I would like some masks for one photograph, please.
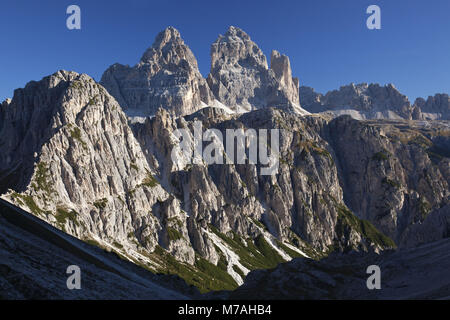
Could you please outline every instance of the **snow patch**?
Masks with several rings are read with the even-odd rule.
[[[283,242],[283,246],[284,245],[290,249],[298,253],[307,258],[311,258],[309,256],[302,251],[296,247],[286,242]]]
[[[250,220],[254,225],[262,234],[264,238],[271,246],[283,259],[287,261],[291,261],[293,259],[289,255],[280,248],[278,246],[275,241],[273,236],[268,232]],[[306,254],[299,249],[287,243],[283,242],[284,245],[289,248],[308,258],[310,257],[306,255]]]
[[[227,267],[227,271],[240,287],[244,282],[242,278],[232,267],[236,265],[246,276],[250,271],[250,270],[244,267],[240,262],[239,256],[234,252],[225,244],[222,241],[217,235],[204,229],[202,229],[219,249],[220,249],[225,256],[228,263]]]

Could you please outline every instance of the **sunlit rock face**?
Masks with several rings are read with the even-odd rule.
[[[271,69],[268,68],[267,59],[261,50],[242,29],[230,27],[224,35],[220,35],[211,47],[211,71],[208,77],[208,83],[216,99],[236,111],[241,112],[268,107],[276,107],[302,114],[307,113],[300,106],[298,98],[298,79],[293,79],[289,59],[275,51],[272,55]]]
[[[173,27],[169,27],[157,35],[154,43],[143,55],[139,63],[133,67],[115,64],[106,70],[102,77],[101,83],[116,99],[129,116],[153,116],[159,108],[163,108],[176,115],[183,115],[190,114],[202,107],[202,103],[209,104],[213,98],[206,81],[200,74],[195,56],[182,39],[178,30]]]
[[[436,94],[435,96],[431,96],[426,100],[422,98],[416,99],[415,103],[415,107],[418,108],[416,118],[422,120],[450,120],[450,98],[448,94]]]

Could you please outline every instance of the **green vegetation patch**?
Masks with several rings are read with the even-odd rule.
[[[71,81],[70,88],[81,89],[82,89],[83,85],[81,81],[76,80],[72,82]]]
[[[139,169],[135,163],[131,163],[130,166],[130,167],[136,171],[139,171]]]
[[[123,245],[122,245],[116,241],[113,241],[113,245],[118,248],[121,249],[123,249]]]
[[[197,255],[195,266],[201,272],[206,274],[212,276],[213,280],[208,286],[214,286],[214,282],[219,282],[223,284],[226,289],[224,290],[232,290],[237,287],[237,284],[233,278],[229,275],[227,271],[222,268],[211,263],[205,259]]]
[[[378,230],[373,224],[366,220],[362,220],[355,216],[345,205],[337,204],[338,215],[338,219],[337,228],[339,227],[338,234],[343,234],[344,230],[343,231],[344,226],[349,226],[360,234],[372,243],[376,244],[383,248],[395,248],[396,246],[395,242],[390,238],[385,235]]]
[[[49,214],[50,214],[50,212],[42,210],[36,203],[31,195],[24,195],[14,192],[11,195],[12,199],[18,203],[20,205],[24,206],[24,205],[28,207],[31,213],[38,216],[45,216]]]
[[[144,186],[152,188],[153,188],[160,184],[159,183],[155,177],[147,170],[147,174],[142,183],[140,186]]]
[[[388,151],[384,150],[376,153],[372,156],[372,160],[381,161],[387,161],[391,155]]]
[[[28,195],[26,196],[22,196],[22,198],[27,206],[30,210],[33,213],[37,215],[45,215],[47,212],[44,211],[40,208],[38,206],[35,202],[32,196],[28,196]]]
[[[12,192],[11,195],[11,197],[15,203],[19,204],[20,206],[24,206],[25,204],[22,200],[22,195],[21,195],[16,192]]]
[[[210,225],[210,230],[220,238],[239,256],[241,264],[249,270],[262,269],[268,269],[276,267],[281,262],[285,262],[275,249],[267,243],[262,235],[258,236],[254,242],[251,240],[246,240],[245,242],[247,246],[244,245],[243,240],[240,236],[233,232],[232,231],[233,238],[230,237],[219,232],[214,226]]]
[[[263,221],[259,221],[254,218],[251,218],[251,219],[256,225],[264,230],[268,230],[268,228],[264,225]]]
[[[98,200],[93,203],[93,204],[97,209],[102,210],[100,209],[105,209],[107,205],[108,201],[106,198],[104,198],[99,200]]]
[[[289,235],[289,242],[303,252],[310,258],[315,260],[319,260],[325,257],[326,256],[324,253],[320,252],[315,249],[309,244],[308,243],[303,241],[294,231],[290,230]],[[285,253],[287,253],[293,257],[292,255],[287,252]]]
[[[41,190],[45,192],[46,194],[50,194],[54,192],[54,190],[50,181],[49,180],[51,175],[50,175],[48,167],[46,163],[47,162],[41,162],[37,164],[37,165],[35,173],[35,179],[36,185],[35,183],[34,188],[36,191]]]
[[[92,239],[86,239],[83,241],[90,245],[98,247],[102,249],[103,249],[102,247],[96,240]]]
[[[79,222],[77,221],[77,217],[78,213],[76,211],[72,210],[68,211],[67,209],[60,207],[58,207],[56,212],[55,217],[58,223],[62,226],[64,226],[68,220],[72,222],[77,226],[79,226]]]
[[[72,128],[74,129],[70,129],[70,134],[73,139],[78,141],[83,147],[85,150],[87,147],[87,146],[86,142],[82,139],[81,134],[81,130],[77,127]]]
[[[239,287],[232,277],[224,270],[220,267],[214,265],[198,255],[196,255],[196,262],[193,266],[177,261],[174,257],[161,247],[157,246],[155,250],[152,254],[145,254],[150,258],[163,266],[156,272],[164,274],[172,274],[177,275],[186,281],[188,284],[196,286],[200,292],[205,293],[210,291],[233,290]]]
[[[316,142],[312,141],[300,141],[298,145],[299,147],[303,149],[302,153],[303,157],[304,157],[306,153],[310,153],[312,152],[319,155],[327,158],[331,161],[334,162],[334,161],[330,153],[325,149],[318,146]]]
[[[280,248],[291,257],[294,258],[304,257],[303,256],[303,255],[296,251],[288,247],[280,241],[277,240],[277,244],[279,248]]]
[[[173,218],[168,218],[167,220],[168,224],[170,224],[172,226],[176,225],[177,226],[180,228],[184,227],[183,226],[182,220],[181,222],[178,217],[171,217]]]
[[[255,239],[255,244],[257,248],[262,254],[271,266],[275,266],[285,261],[273,247],[265,240],[264,236],[260,235]]]
[[[176,241],[183,238],[182,234],[176,229],[171,227],[167,227],[167,231],[168,237],[170,241]]]
[[[95,105],[99,103],[97,94],[96,96],[90,98],[88,104],[91,105]]]
[[[401,184],[399,182],[389,179],[388,177],[384,177],[382,181],[382,185],[383,184],[387,185],[396,189],[400,189],[401,188]]]

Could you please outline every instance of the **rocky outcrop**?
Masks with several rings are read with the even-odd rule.
[[[450,98],[448,94],[436,94],[435,96],[431,96],[426,100],[422,98],[416,99],[414,106],[418,108],[417,112],[416,119],[423,120],[450,120]]]
[[[325,111],[321,104],[321,100],[323,99],[323,95],[319,93],[315,92],[313,88],[305,86],[301,86],[299,89],[300,103],[305,106],[307,107],[310,112],[317,113],[324,111]]]
[[[418,97],[412,106],[407,97],[402,94],[391,84],[387,85],[383,87],[377,84],[364,84],[352,84],[342,87],[338,90],[331,91],[324,95],[315,92],[313,88],[303,86],[299,88],[301,102],[303,107],[310,112],[315,113],[328,113],[335,117],[347,114],[358,120],[371,119],[388,119],[397,120],[401,119],[410,120],[450,120],[450,99],[448,94],[438,94],[431,96],[426,100]]]
[[[102,77],[101,83],[118,102],[129,116],[153,116],[159,108],[164,108],[174,115],[184,115],[192,113],[202,107],[204,103],[209,104],[213,97],[206,82],[201,75],[198,69],[197,61],[192,52],[182,39],[178,30],[170,27],[157,35],[154,44],[143,55],[139,63],[133,67],[116,64],[107,69]]]
[[[285,89],[285,92],[289,100],[298,105],[300,105],[299,98],[299,79],[292,77],[292,73],[289,58],[285,55],[280,54],[277,50],[273,50],[271,56],[271,63],[270,67],[273,71],[277,80],[281,83],[281,87]]]
[[[175,215],[171,209],[176,204],[153,176],[155,171],[149,165],[128,124],[127,118],[116,101],[90,77],[72,72],[60,71],[38,82],[32,82],[23,89],[16,90],[13,100],[2,114],[1,143],[4,151],[0,158],[0,178],[4,192],[9,189],[4,197],[52,224],[81,239],[92,240],[143,259],[137,249],[153,253],[157,245],[162,245],[182,260],[192,264],[194,260],[194,251],[188,246],[168,246],[163,240],[171,225],[166,222]],[[186,233],[186,229],[178,228],[181,234]],[[177,242],[186,241],[181,238]]]
[[[424,223],[431,211],[442,207],[450,203],[449,185],[450,181],[450,152],[446,136],[449,128],[444,124],[437,123],[431,129],[428,125],[419,122],[406,126],[404,122],[365,122],[354,120],[349,115],[332,120],[329,125],[330,143],[335,152],[337,165],[339,169],[344,192],[344,198],[347,205],[359,217],[373,222],[378,229],[400,243],[409,241],[403,240],[405,231],[412,225]]]
[[[211,108],[206,108],[190,116],[174,121],[167,112],[159,112],[155,118],[147,120],[145,124],[134,124],[134,131],[145,153],[157,156],[152,162],[160,163],[159,172],[162,181],[167,181],[167,187],[181,202],[182,209],[190,214],[187,225],[194,249],[213,261],[221,255],[216,249],[216,243],[205,237],[205,230],[212,226],[224,234],[233,234],[241,239],[256,238],[262,235],[279,250],[286,244],[293,247],[307,255],[314,256],[328,252],[331,248],[339,250],[380,250],[393,244],[386,238],[380,237],[379,241],[369,237],[361,228],[362,224],[345,206],[336,168],[329,144],[320,136],[326,121],[318,118],[303,118],[278,110],[265,108],[239,116],[230,116]],[[222,131],[222,137],[226,136],[225,130],[236,128],[251,129],[277,128],[281,129],[280,146],[281,161],[278,174],[271,176],[260,176],[261,165],[244,164],[238,165],[189,165],[182,157],[175,163],[168,151],[169,142],[164,142],[166,136],[171,141],[175,128],[188,128],[192,133],[195,121],[201,121],[204,130],[211,127]],[[262,221],[265,227],[258,226],[254,221]],[[249,270],[253,267],[246,265]]]
[[[385,86],[381,86],[377,84],[367,84],[365,83],[356,85],[352,83],[346,86],[342,86],[339,90],[333,90],[324,95],[318,94],[309,88],[305,87],[301,88],[300,98],[303,102],[303,107],[310,112],[327,112],[336,116],[348,114],[357,119],[412,119],[413,109],[407,97],[402,94],[391,84]]]
[[[211,46],[211,71],[207,80],[212,91],[217,100],[236,111],[240,112],[269,107],[277,107],[303,114],[307,113],[300,106],[298,98],[298,79],[293,79],[288,58],[274,51],[272,55],[271,69],[269,69],[265,55],[244,31],[235,27],[230,27],[225,35],[221,35]]]
[[[434,209],[422,223],[413,224],[407,227],[399,242],[402,247],[415,247],[427,243],[447,238],[450,238],[450,205],[444,205],[443,207]]]

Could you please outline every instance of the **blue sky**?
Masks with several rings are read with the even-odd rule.
[[[419,1],[415,0],[378,1],[374,0],[289,0],[226,0],[140,1],[136,0],[118,1],[83,1],[79,0],[31,1],[2,1],[0,5],[0,100],[12,96],[14,88],[23,87],[29,80],[38,80],[60,69],[72,70],[89,74],[98,81],[106,68],[116,62],[133,65],[137,63],[145,49],[151,45],[157,33],[170,25],[177,27],[197,58],[202,74],[207,75],[210,65],[209,51],[211,43],[231,25],[243,28],[269,57],[272,49],[276,49],[290,57],[294,75],[299,77],[301,84],[313,87],[321,93],[351,82],[365,82],[392,83],[412,100],[419,96],[426,96],[441,92],[450,92],[450,0]],[[82,30],[71,31],[66,28],[66,7],[71,4],[80,5],[82,17]],[[366,7],[374,3],[381,7],[382,29],[373,31],[366,28]]]

